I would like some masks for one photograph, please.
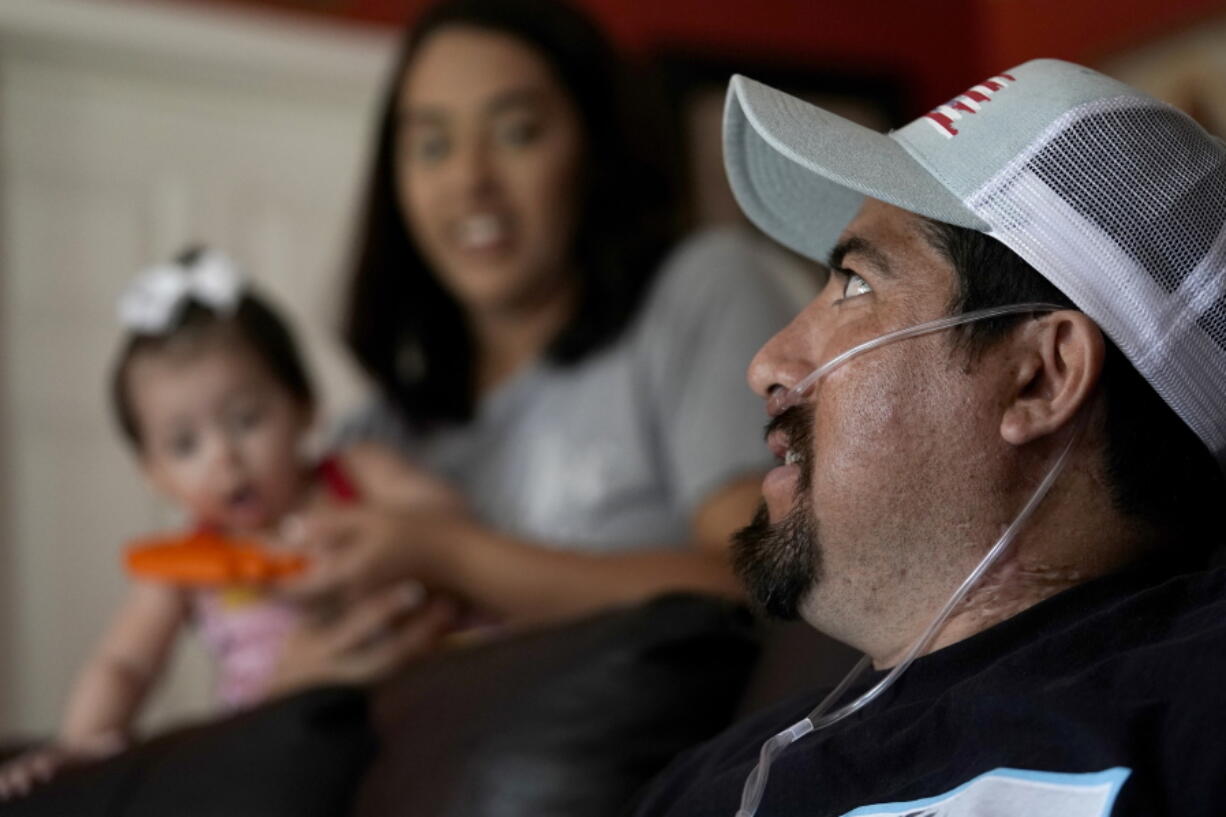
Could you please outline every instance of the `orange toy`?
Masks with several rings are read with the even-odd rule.
[[[197,532],[184,536],[162,537],[137,541],[128,548],[125,561],[129,573],[137,577],[193,586],[241,585],[267,584],[302,572],[308,562],[301,554],[272,551],[252,541],[235,540],[207,532]]]

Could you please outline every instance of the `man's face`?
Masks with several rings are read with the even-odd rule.
[[[773,418],[767,443],[783,462],[763,480],[764,505],[754,523],[738,535],[733,557],[752,594],[774,614],[803,616],[826,633],[858,645],[877,639],[906,638],[970,569],[984,545],[974,534],[985,522],[976,507],[999,426],[989,395],[1002,376],[979,364],[969,373],[963,357],[952,352],[949,333],[890,343],[830,372],[798,405]],[[823,291],[795,320],[761,349],[750,366],[749,383],[761,397],[792,386],[834,356],[879,335],[946,315],[955,289],[953,267],[930,243],[918,216],[871,199],[846,229],[832,258],[832,273]]]

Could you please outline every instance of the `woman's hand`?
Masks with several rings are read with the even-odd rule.
[[[304,520],[301,541],[312,564],[304,576],[286,584],[286,591],[307,606],[339,607],[395,580],[414,579],[431,588],[449,592],[483,613],[507,622],[523,623],[568,618],[678,590],[689,590],[739,598],[742,591],[731,571],[726,548],[730,533],[751,518],[761,495],[758,477],[746,476],[715,491],[695,513],[692,541],[688,548],[646,548],[614,553],[593,553],[522,538],[492,530],[464,512],[448,509],[370,505],[320,509]]]
[[[370,683],[380,679],[409,661],[432,651],[442,637],[454,628],[459,606],[446,597],[427,595],[419,584],[408,582],[385,587],[347,605],[339,615],[324,621],[304,621],[290,638],[285,646],[270,688],[271,694],[278,695],[314,685],[333,683]]]
[[[306,575],[283,584],[282,591],[302,605],[326,609],[341,606],[391,582],[411,579],[438,586],[440,556],[447,548],[447,523],[470,522],[464,498],[454,486],[381,446],[360,443],[341,452],[343,467],[357,485],[361,505],[324,505],[292,518],[283,527],[283,536],[305,553],[311,563]]]
[[[285,582],[281,587],[282,593],[306,607],[336,608],[345,606],[395,582],[414,580],[431,587],[448,587],[448,563],[464,532],[475,524],[463,513],[455,510],[414,509],[374,504],[357,506],[321,508],[301,518],[296,526],[296,543],[308,558],[309,566],[303,576]]]
[[[77,742],[73,744],[55,743],[24,753],[0,767],[0,802],[24,796],[36,786],[48,782],[58,773],[68,767],[103,759],[121,750],[127,744],[120,735],[108,734]]]

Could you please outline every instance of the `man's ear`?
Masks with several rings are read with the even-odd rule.
[[[1017,341],[1021,346],[1015,383],[1016,389],[1002,416],[1000,430],[1003,439],[1013,445],[1021,445],[1057,431],[1070,422],[1095,393],[1102,374],[1105,351],[1105,340],[1099,327],[1083,313],[1072,310],[1063,310],[1046,315],[1026,324]]]

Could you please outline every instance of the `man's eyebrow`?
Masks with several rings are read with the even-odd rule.
[[[883,274],[889,277],[893,277],[894,273],[887,257],[876,245],[861,236],[853,236],[838,243],[831,251],[828,262],[831,269],[837,269],[842,267],[842,262],[847,255],[854,254],[863,256]]]

